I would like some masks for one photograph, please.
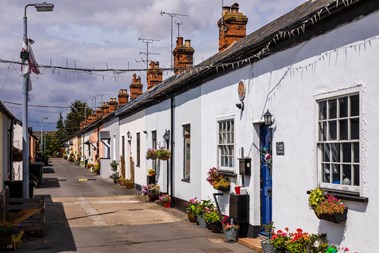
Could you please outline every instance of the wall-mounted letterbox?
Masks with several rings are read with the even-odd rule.
[[[246,157],[244,158],[239,158],[239,174],[242,175],[251,175],[251,158]]]

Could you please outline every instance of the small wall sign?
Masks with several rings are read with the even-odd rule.
[[[284,142],[276,142],[276,155],[285,155],[285,149]]]

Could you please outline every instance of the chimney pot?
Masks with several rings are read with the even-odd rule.
[[[222,10],[222,14],[223,16],[229,12],[230,12],[230,7],[228,6],[223,6]]]
[[[183,44],[183,37],[177,37],[177,47],[184,45]]]
[[[191,47],[191,40],[185,40],[185,46],[187,47]]]

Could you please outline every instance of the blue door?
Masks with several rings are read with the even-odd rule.
[[[260,131],[261,135],[260,137],[261,163],[261,224],[264,225],[272,223],[272,129],[262,124]]]

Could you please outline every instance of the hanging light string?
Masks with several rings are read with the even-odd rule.
[[[255,54],[243,59],[237,61],[225,63],[219,63],[213,62],[206,64],[200,64],[182,72],[185,75],[199,74],[204,70],[215,69],[217,73],[220,69],[224,70],[230,67],[233,69],[239,68],[248,64],[252,64],[254,61],[259,60],[263,57],[272,53],[271,50],[277,43],[283,40],[293,38],[301,35],[305,32],[307,27],[316,25],[316,23],[320,21],[322,16],[330,15],[333,8],[337,9],[342,6],[346,7],[363,0],[334,0],[333,2],[329,3],[318,10],[309,15],[309,18],[305,19],[302,24],[294,28],[287,30],[281,30],[274,34],[268,42]],[[104,80],[105,76],[114,79],[116,83],[119,78],[123,79],[131,76],[120,76],[120,74],[128,72],[144,72],[148,70],[145,68],[124,69],[110,68],[88,68],[77,68],[75,63],[75,67],[68,67],[67,62],[65,67],[61,66],[43,65],[38,65],[39,68],[46,69],[51,69],[54,75],[57,70],[60,75],[60,71],[76,72],[79,78],[79,73],[83,72],[89,75],[100,77]],[[22,62],[0,59],[0,63],[19,65],[22,65]],[[98,73],[102,73],[104,72],[112,72],[112,75],[108,76]],[[163,71],[172,71],[172,68],[159,68]]]

